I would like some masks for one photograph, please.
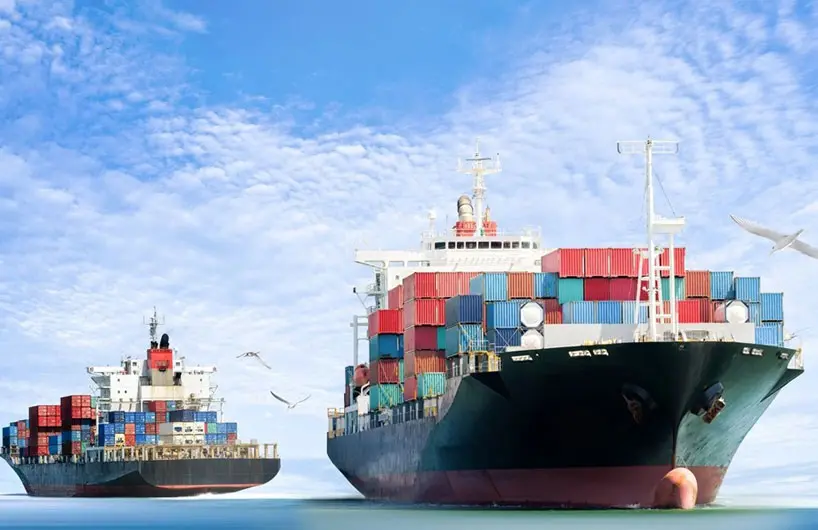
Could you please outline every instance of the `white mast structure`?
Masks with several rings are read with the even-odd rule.
[[[475,153],[473,157],[464,160],[458,159],[457,172],[467,174],[473,174],[473,194],[474,208],[476,216],[476,229],[474,233],[474,237],[479,237],[483,235],[484,206],[484,194],[486,190],[484,176],[491,174],[498,173],[502,171],[499,154],[498,152],[494,160],[490,157],[481,157],[479,141],[479,136],[476,140]],[[463,162],[472,162],[472,168],[464,167]],[[485,162],[493,162],[489,165],[484,165]]]
[[[657,322],[670,324],[674,341],[678,338],[678,327],[676,305],[674,236],[684,228],[685,217],[667,218],[655,214],[654,194],[652,172],[653,154],[678,154],[678,142],[669,140],[653,140],[648,137],[647,141],[627,141],[617,142],[617,149],[620,154],[644,154],[646,165],[645,171],[647,247],[646,251],[636,251],[640,254],[639,267],[639,277],[636,296],[637,313],[635,322],[639,322],[638,317],[642,276],[642,263],[645,257],[648,262],[647,288],[649,301],[648,308],[649,340],[658,341]],[[662,270],[669,270],[669,281],[670,315],[665,315],[663,308],[663,302],[661,297],[660,274]],[[659,234],[668,235],[669,243],[668,251],[669,263],[668,267],[662,266],[658,262],[662,252],[661,248],[656,246],[654,236]]]

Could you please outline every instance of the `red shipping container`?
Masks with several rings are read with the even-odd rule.
[[[462,272],[458,274],[458,295],[466,295],[470,294],[470,280],[475,277],[480,273],[476,272]]]
[[[401,284],[388,291],[387,304],[389,309],[401,309],[403,306],[403,285]]]
[[[458,295],[459,285],[459,273],[455,272],[439,272],[437,275],[437,296],[441,298],[450,298]]]
[[[404,375],[405,379],[411,376],[415,376],[420,373],[435,372],[445,372],[445,352],[438,350],[420,350],[406,352],[404,360]]]
[[[29,455],[34,456],[48,456],[49,452],[48,451],[48,445],[38,445],[29,447]]]
[[[406,300],[403,311],[403,318],[404,328],[409,328],[415,326],[441,326],[445,325],[445,299],[414,299],[416,300]]]
[[[237,440],[237,433],[227,433],[227,437],[228,441],[233,441]]]
[[[559,311],[547,311],[545,314],[545,324],[562,324],[562,318],[563,314],[561,310]]]
[[[404,330],[404,348],[405,352],[424,350],[437,350],[437,326],[414,326]]]
[[[621,301],[636,301],[637,278],[627,278],[619,277],[610,279],[610,300]]]
[[[606,278],[586,278],[583,283],[584,285],[584,301],[604,301],[610,299],[610,279]]]
[[[711,290],[711,279],[709,271],[698,271],[686,270],[685,289],[687,298],[710,298]]]
[[[124,432],[126,436],[129,435],[134,435],[135,433],[135,424],[131,423],[126,423],[124,426]]]
[[[545,312],[554,311],[561,311],[560,305],[557,299],[540,299],[536,300],[543,306]]]
[[[610,277],[636,277],[638,273],[638,255],[634,253],[632,248],[612,248],[610,254]]]
[[[157,424],[155,423],[146,423],[145,426],[145,434],[157,434]]]
[[[82,442],[78,442],[74,441],[75,442],[67,443],[63,444],[62,449],[62,454],[67,455],[80,455],[82,452]]]
[[[401,309],[380,309],[373,312],[368,315],[368,337],[371,338],[376,335],[381,334],[399,334],[403,333],[403,315]]]
[[[417,397],[417,380],[415,376],[411,377],[406,377],[404,384],[404,392],[403,390],[404,401],[414,401]]]
[[[125,440],[125,446],[134,446],[136,445],[135,440],[135,434],[128,434],[126,429]]]
[[[403,280],[404,305],[408,300],[437,298],[437,274],[432,272],[417,272],[410,275]]]
[[[508,298],[511,299],[534,299],[534,278],[533,273],[527,272],[507,272]]]
[[[587,278],[597,277],[602,278],[606,278],[610,277],[610,272],[611,248],[586,248],[583,252],[584,258],[584,276]]]
[[[557,249],[545,255],[541,259],[541,272],[548,272],[557,273],[559,277],[584,277],[584,249]]]
[[[677,318],[679,323],[707,323],[713,321],[713,306],[708,299],[698,298],[699,299],[681,300],[677,301]]]
[[[370,372],[374,378],[374,384],[396,384],[400,383],[399,376],[399,359],[379,359],[370,362]]]
[[[686,249],[682,247],[680,248],[674,248],[674,275],[677,277],[685,277],[685,263]],[[669,253],[669,249],[665,248],[660,256],[660,266],[670,266]],[[669,277],[669,271],[662,270],[661,273],[661,277]]]

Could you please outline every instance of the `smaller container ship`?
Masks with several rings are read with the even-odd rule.
[[[27,493],[32,496],[69,497],[174,497],[234,492],[268,483],[278,474],[281,466],[276,443],[260,445],[255,439],[246,443],[239,439],[237,422],[223,422],[224,399],[215,397],[217,387],[210,382],[216,367],[186,366],[184,360],[175,356],[166,333],[156,342],[158,320],[155,311],[150,321],[150,344],[146,359],[125,358],[119,367],[91,367],[87,369],[98,390],[97,395],[71,395],[62,397],[59,405],[36,405],[29,408],[28,417],[2,428],[2,456],[20,478]]]

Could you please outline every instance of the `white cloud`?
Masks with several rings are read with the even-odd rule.
[[[506,172],[489,180],[489,203],[502,228],[542,224],[546,245],[592,245],[641,241],[642,161],[616,156],[616,140],[672,136],[682,141],[679,157],[656,160],[656,170],[676,212],[689,218],[684,240],[696,266],[763,275],[764,289],[783,289],[789,329],[808,327],[818,304],[805,286],[812,263],[790,251],[768,258],[765,245],[731,226],[727,213],[739,213],[771,226],[816,226],[816,113],[792,15],[744,12],[720,6],[655,16],[659,6],[644,7],[633,21],[602,13],[579,34],[558,35],[559,51],[547,39],[528,44],[538,52],[522,58],[498,81],[483,78],[459,91],[457,106],[430,123],[414,123],[411,116],[388,127],[353,123],[311,136],[296,134],[288,120],[256,110],[225,106],[188,109],[176,105],[179,94],[189,91],[181,58],[150,54],[145,46],[113,39],[88,19],[66,10],[26,11],[0,34],[0,109],[5,115],[27,100],[32,115],[28,135],[57,126],[66,135],[22,143],[0,129],[1,201],[0,346],[21,359],[2,376],[5,385],[38,388],[36,400],[86,389],[84,365],[115,362],[121,353],[140,354],[147,336],[140,319],[155,305],[166,315],[172,343],[192,361],[219,364],[219,384],[244,437],[279,440],[283,458],[324,458],[326,409],[341,403],[344,365],[351,361],[350,317],[361,308],[350,287],[368,281],[367,270],[350,263],[357,244],[398,248],[415,245],[429,206],[453,218],[455,198],[470,187],[468,179],[453,172],[454,156],[470,154],[476,134],[488,151],[502,151]],[[815,414],[801,393],[816,382],[810,371],[786,389],[746,440],[735,461],[736,472],[815,458],[807,452],[818,440]],[[233,358],[247,349],[260,349],[276,371],[272,375]],[[312,393],[312,399],[292,411],[284,411],[266,391],[271,387],[287,397]],[[23,414],[34,394],[19,390],[9,402]],[[175,17],[177,28],[204,31],[192,18]],[[777,437],[786,425],[789,441]]]

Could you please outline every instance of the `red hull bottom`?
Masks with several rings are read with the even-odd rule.
[[[361,478],[353,476],[347,478],[367,498],[403,502],[467,505],[502,505],[576,508],[653,507],[656,487],[672,466],[633,466],[625,467],[501,470],[422,472]],[[709,467],[690,467],[698,483],[697,505],[713,503],[728,468]]]

